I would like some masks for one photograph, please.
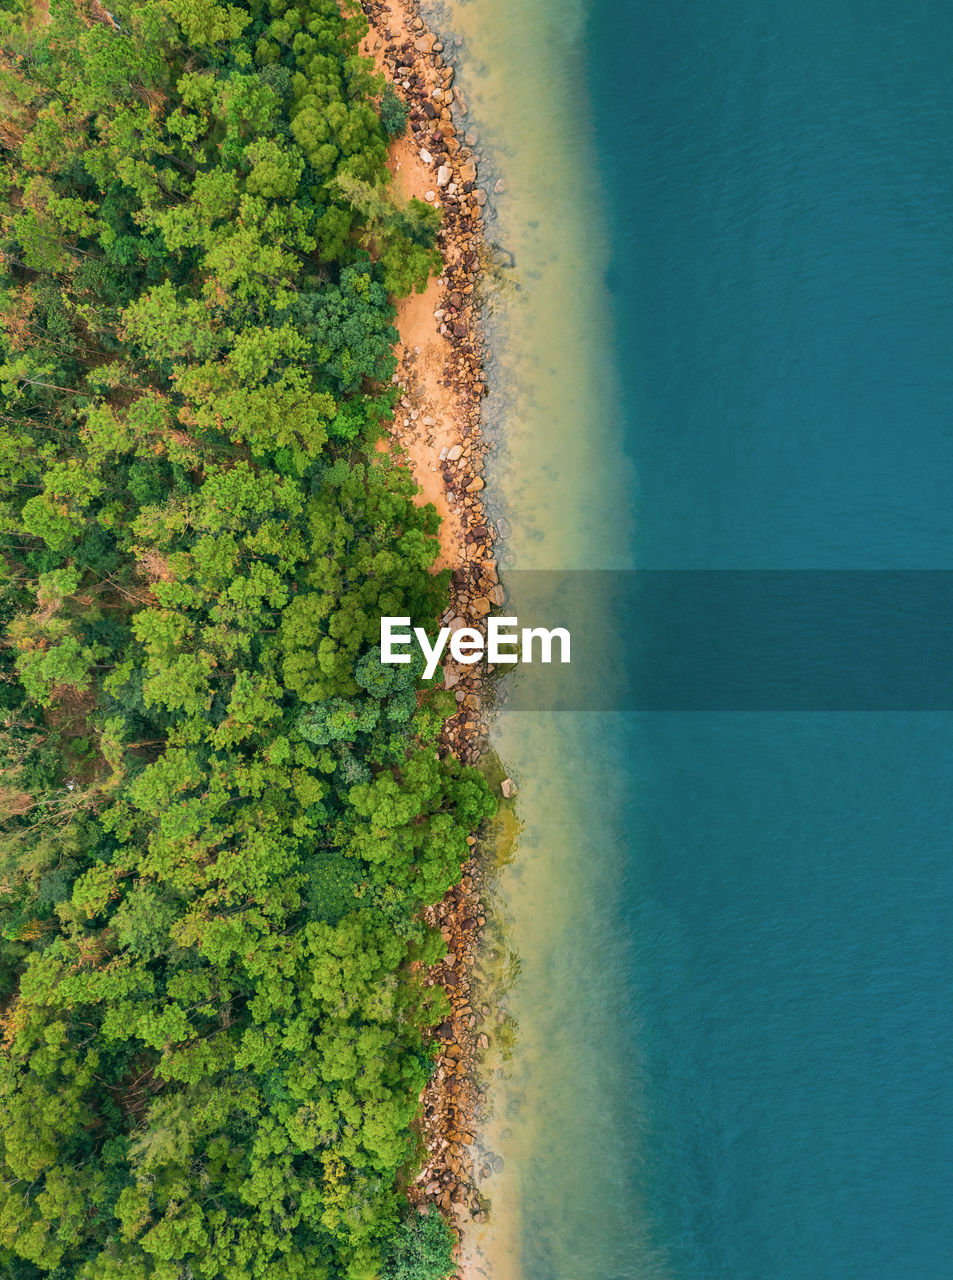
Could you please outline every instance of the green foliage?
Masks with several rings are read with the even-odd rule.
[[[388,137],[395,138],[402,136],[406,129],[408,116],[408,110],[407,106],[397,93],[392,84],[386,83],[382,92],[380,102],[380,117],[383,128]]]
[[[450,1267],[442,1220],[407,1218],[403,1197],[420,1095],[429,1071],[426,1028],[442,1014],[419,972],[443,947],[421,914],[458,876],[468,834],[493,807],[480,777],[435,748],[444,707],[414,667],[382,668],[376,648],[381,615],[404,614],[429,625],[445,607],[446,576],[434,574],[436,513],[416,505],[410,475],[376,446],[392,402],[393,293],[420,287],[436,264],[434,211],[396,203],[386,188],[386,143],[399,113],[356,51],[362,28],[332,0],[269,0],[268,5],[201,0],[116,0],[111,12],[53,3],[48,25],[24,20],[25,8],[1,16],[4,146],[0,156],[0,336],[3,665],[0,893],[0,1271],[16,1280],[272,1280],[439,1279]]]
[[[416,1214],[401,1223],[388,1245],[381,1275],[383,1280],[444,1280],[456,1270],[452,1255],[453,1235],[444,1219],[434,1212],[427,1214]]]
[[[375,280],[370,263],[343,268],[338,285],[319,289],[307,294],[299,294],[291,301],[285,314],[293,320],[295,331],[307,339],[308,362],[321,379],[329,383],[338,395],[350,396],[368,383],[388,381],[396,368],[393,346],[398,337],[392,323],[394,313],[382,284]]]
[[[404,204],[398,201],[385,180],[365,181],[348,172],[340,172],[334,181],[335,188],[360,212],[364,228],[362,243],[375,251],[382,280],[387,292],[402,295],[415,290],[422,293],[429,275],[440,267],[440,258],[433,247],[441,216],[439,210],[414,197]]]

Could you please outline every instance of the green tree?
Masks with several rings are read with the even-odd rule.
[[[380,616],[403,612],[430,626],[445,607],[447,575],[434,573],[436,513],[417,506],[410,474],[376,446],[393,404],[393,292],[421,285],[434,265],[435,214],[388,195],[378,79],[357,51],[363,23],[330,0],[270,0],[270,4],[116,0],[111,12],[54,4],[42,25],[21,5],[0,16],[5,145],[0,154],[0,517],[5,537],[0,586],[4,768],[0,772],[0,984],[5,1004],[0,1067],[0,1269],[15,1280],[149,1278],[352,1280],[441,1255],[435,1222],[414,1225],[401,1192],[416,1149],[414,1125],[430,1067],[425,1028],[443,1013],[422,974],[444,945],[421,914],[458,875],[470,831],[492,807],[480,776],[435,750],[446,701],[421,684],[419,667],[383,668],[376,648]]]

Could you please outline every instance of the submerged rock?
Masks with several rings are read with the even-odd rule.
[[[513,798],[517,793],[517,786],[511,778],[505,778],[501,784],[501,791],[504,798]]]

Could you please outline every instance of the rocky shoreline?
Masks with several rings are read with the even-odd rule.
[[[413,0],[364,0],[363,8],[371,27],[368,50],[408,106],[408,130],[428,187],[417,195],[443,208],[438,244],[445,263],[438,304],[432,311],[434,332],[443,346],[438,368],[420,368],[420,348],[405,345],[396,376],[402,394],[391,430],[394,443],[406,453],[418,476],[427,467],[441,478],[447,505],[441,534],[442,560],[452,571],[451,599],[440,623],[453,629],[480,625],[488,613],[505,602],[492,545],[498,537],[483,504],[485,458],[491,446],[481,435],[481,402],[486,393],[478,288],[484,247],[482,228],[487,192],[479,184],[479,160],[474,152],[475,138],[457,123],[466,110],[442,41],[427,30]],[[461,1233],[468,1222],[484,1223],[487,1208],[478,1190],[474,1158],[475,1124],[484,1100],[476,1075],[480,1053],[489,1048],[489,1035],[480,1028],[492,1010],[476,1004],[473,972],[486,916],[483,903],[481,862],[474,855],[442,902],[428,910],[428,922],[439,928],[448,948],[445,959],[426,979],[446,990],[452,1013],[435,1031],[439,1054],[434,1075],[422,1098],[421,1136],[428,1155],[408,1195],[417,1206],[436,1205]],[[473,667],[444,668],[460,709],[445,727],[441,748],[472,764],[485,753],[487,729],[479,675]],[[435,416],[426,411],[431,399],[434,377],[450,397],[450,433],[440,447]]]

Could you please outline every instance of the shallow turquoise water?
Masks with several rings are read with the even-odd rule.
[[[475,55],[461,79],[509,182],[531,169],[549,183],[533,211],[501,199],[499,236],[519,246],[523,294],[493,320],[515,426],[491,487],[509,499],[513,561],[522,567],[953,569],[953,8],[934,2],[666,3],[624,0],[510,6],[475,0],[445,6]],[[497,741],[521,787],[522,843],[499,885],[515,977],[507,1001],[517,1045],[490,1092],[496,1107],[489,1137],[506,1167],[489,1185],[497,1217],[483,1247],[496,1275],[541,1280],[945,1280],[953,1270],[953,716],[921,713],[683,714],[503,718]],[[547,275],[559,270],[560,223],[573,219],[576,259],[591,272],[584,340],[553,351],[559,325],[528,322]],[[567,376],[600,389],[593,416],[522,413]],[[553,477],[563,436],[586,473],[577,498]],[[546,21],[566,10],[566,37],[549,51]],[[549,86],[553,123],[532,109]],[[533,72],[529,86],[515,72],[521,50]],[[598,432],[599,448],[585,455],[586,432]]]

